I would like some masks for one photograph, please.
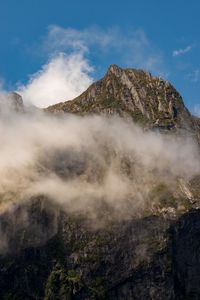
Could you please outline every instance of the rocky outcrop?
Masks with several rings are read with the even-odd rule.
[[[167,81],[153,76],[149,73],[142,70],[130,69],[122,69],[115,65],[111,65],[104,78],[94,83],[82,94],[73,100],[68,101],[51,106],[47,110],[54,113],[63,112],[76,113],[84,115],[94,113],[101,114],[103,113],[108,115],[113,114],[131,118],[138,123],[153,128],[158,128],[161,130],[169,130],[180,129],[192,132],[195,126],[195,121],[189,112],[186,108],[180,95],[172,85]]]

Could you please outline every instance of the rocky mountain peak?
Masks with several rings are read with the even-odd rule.
[[[120,77],[123,71],[123,69],[118,66],[114,64],[113,64],[109,66],[107,73],[107,75],[111,74],[115,74],[115,76]]]
[[[89,113],[104,114],[110,115],[115,114],[124,117],[131,117],[134,121],[143,125],[158,128],[165,130],[173,130],[179,128],[189,129],[193,128],[193,120],[189,112],[186,108],[180,95],[172,85],[167,81],[159,77],[153,77],[150,73],[142,70],[128,68],[124,70],[116,65],[111,65],[105,75],[102,79],[92,84],[84,93],[72,100],[57,104],[50,107],[47,110],[51,112],[63,112],[76,113],[84,115]]]
[[[120,67],[115,64],[111,64],[113,65],[110,65],[107,71],[106,76],[112,75],[112,74],[116,76],[116,77],[120,79],[121,77],[123,81],[123,78],[127,75],[128,75],[133,78],[131,79],[136,79],[137,75],[136,75],[139,71],[140,75],[142,73],[148,77],[151,77],[151,73],[147,72],[148,71],[141,70],[130,68],[126,68],[124,69]]]

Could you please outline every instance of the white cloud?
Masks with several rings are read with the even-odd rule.
[[[122,66],[145,69],[154,73],[160,76],[166,77],[167,75],[163,61],[162,55],[159,50],[154,48],[151,44],[143,30],[130,30],[125,33],[117,27],[104,30],[97,27],[87,28],[83,30],[79,30],[71,28],[63,28],[55,25],[49,27],[48,35],[43,42],[42,48],[51,58],[48,63],[42,66],[41,70],[30,76],[28,83],[18,87],[18,91],[23,97],[25,103],[31,103],[36,106],[41,107],[46,107],[52,104],[72,99],[77,96],[82,92],[91,84],[93,80],[91,76],[92,66],[88,59],[93,57],[100,65],[105,63],[106,58],[109,64],[116,63]]]
[[[174,50],[172,55],[175,57],[183,55],[191,51],[193,47],[194,46],[190,45],[182,49]]]
[[[77,96],[87,88],[92,82],[92,78],[90,77],[90,73],[92,69],[87,60],[83,57],[81,53],[75,53],[68,56],[62,53],[61,53],[51,59],[46,65],[42,66],[41,70],[31,76],[29,81],[27,85],[19,86],[18,91],[22,96],[26,104],[28,102],[38,107],[46,107],[52,104],[60,102],[69,100]]]
[[[94,53],[94,51],[97,56],[100,52],[102,58],[110,57],[108,58],[114,60],[109,63],[118,63],[129,67],[142,68],[155,73],[158,75],[165,76],[167,72],[163,62],[161,51],[152,46],[144,31],[140,29],[123,31],[117,27],[114,27],[103,30],[97,27],[92,27],[82,30],[78,30],[71,28],[64,28],[57,26],[50,26],[48,36],[44,43],[44,48],[53,52],[62,51],[66,52],[77,51],[87,54]]]
[[[49,27],[48,35],[44,42],[44,47],[48,51],[53,51],[57,52],[58,50],[67,52],[70,51],[77,51],[83,53],[87,52],[92,45],[97,45],[101,48],[108,47],[113,39],[112,32],[113,34],[114,29],[108,29],[107,31],[103,31],[96,27],[87,28],[82,30],[78,30],[73,28],[64,28],[54,25]]]

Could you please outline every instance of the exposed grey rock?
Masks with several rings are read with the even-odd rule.
[[[127,117],[131,118],[137,123],[148,128],[154,128],[159,130],[184,132],[191,133],[195,135],[199,135],[199,131],[197,132],[197,125],[195,120],[185,106],[180,95],[176,90],[169,82],[157,77],[154,77],[149,73],[142,70],[130,69],[122,69],[115,65],[111,65],[104,78],[94,83],[82,94],[73,100],[68,101],[51,106],[46,110],[55,113],[64,113],[62,112],[77,113],[83,115],[92,113],[99,114],[116,114],[126,118]]]

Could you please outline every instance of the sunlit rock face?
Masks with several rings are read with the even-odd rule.
[[[125,118],[131,119],[136,123],[145,128],[162,131],[163,133],[176,132],[181,135],[189,134],[196,137],[199,142],[200,138],[200,123],[199,119],[191,115],[185,106],[181,96],[175,88],[167,81],[159,77],[154,77],[148,72],[136,69],[123,69],[115,65],[111,65],[104,77],[100,80],[94,83],[84,92],[79,96],[72,100],[66,99],[67,101],[48,107],[47,111],[58,114],[69,113],[75,113],[80,115],[95,114],[104,114],[108,116],[117,115]]]
[[[86,144],[76,149],[64,146],[61,150],[52,143],[50,148],[43,147],[36,164],[37,173],[27,178],[27,184],[36,180],[35,175],[40,175],[43,180],[52,175],[46,190],[51,192],[54,181],[59,181],[61,189],[73,182],[71,192],[74,196],[71,202],[73,208],[80,204],[80,209],[70,209],[69,204],[66,208],[60,200],[56,202],[48,193],[30,195],[30,191],[18,201],[17,195],[10,192],[8,199],[13,204],[1,210],[0,217],[0,299],[88,299],[115,299],[119,300],[174,299],[200,299],[200,276],[199,254],[200,244],[199,240],[200,228],[200,177],[197,173],[181,177],[178,173],[168,178],[172,168],[180,162],[174,160],[174,165],[170,164],[163,169],[158,169],[158,161],[168,160],[169,144],[166,143],[165,159],[162,150],[155,160],[155,167],[150,164],[148,155],[146,162],[149,167],[145,169],[143,162],[131,156],[132,152],[122,151],[113,147],[113,139],[104,138],[105,144],[101,144],[102,132],[90,128],[96,147],[92,143],[90,138],[86,139]],[[117,116],[124,121],[137,123],[143,129],[139,132],[164,133],[164,138],[175,137],[191,137],[198,148],[200,120],[191,115],[184,105],[182,98],[171,84],[142,70],[124,69],[112,64],[108,70],[104,78],[92,84],[83,94],[72,100],[57,104],[44,110],[48,118],[69,118],[68,113],[86,117],[96,114],[108,119]],[[108,173],[108,165],[112,162],[114,176],[120,171],[120,181],[115,181],[114,190],[120,190],[120,184],[129,183],[124,187],[126,198],[119,199],[121,194],[117,193],[110,203],[103,189],[98,190]],[[10,93],[7,99],[15,113],[24,111],[22,98],[17,93]],[[129,188],[145,198],[147,204],[137,211],[132,201],[135,197],[129,192]],[[3,199],[6,195],[0,192],[0,205],[4,204]],[[70,132],[66,132],[57,141],[65,139]],[[55,128],[49,127],[52,135],[56,133]],[[35,148],[40,149],[42,138]],[[103,187],[113,192],[108,184]],[[53,196],[59,198],[59,190]],[[89,153],[91,145],[94,151]],[[34,168],[30,163],[30,171]],[[81,193],[76,192],[82,187]],[[105,126],[105,131],[111,130]],[[5,182],[0,188],[5,188]],[[19,183],[23,182],[19,176]],[[135,199],[139,201],[139,195]]]
[[[111,65],[108,70],[104,78],[91,85],[85,92],[73,100],[57,104],[48,108],[49,111],[58,112],[58,111],[75,112],[84,114],[89,113],[98,113],[117,114],[131,117],[136,122],[144,124],[148,124],[155,127],[159,126],[168,129],[172,129],[175,127],[192,127],[191,115],[185,107],[181,97],[175,89],[169,82],[157,77],[152,76],[151,74],[142,70],[130,69],[122,69],[115,65]]]

